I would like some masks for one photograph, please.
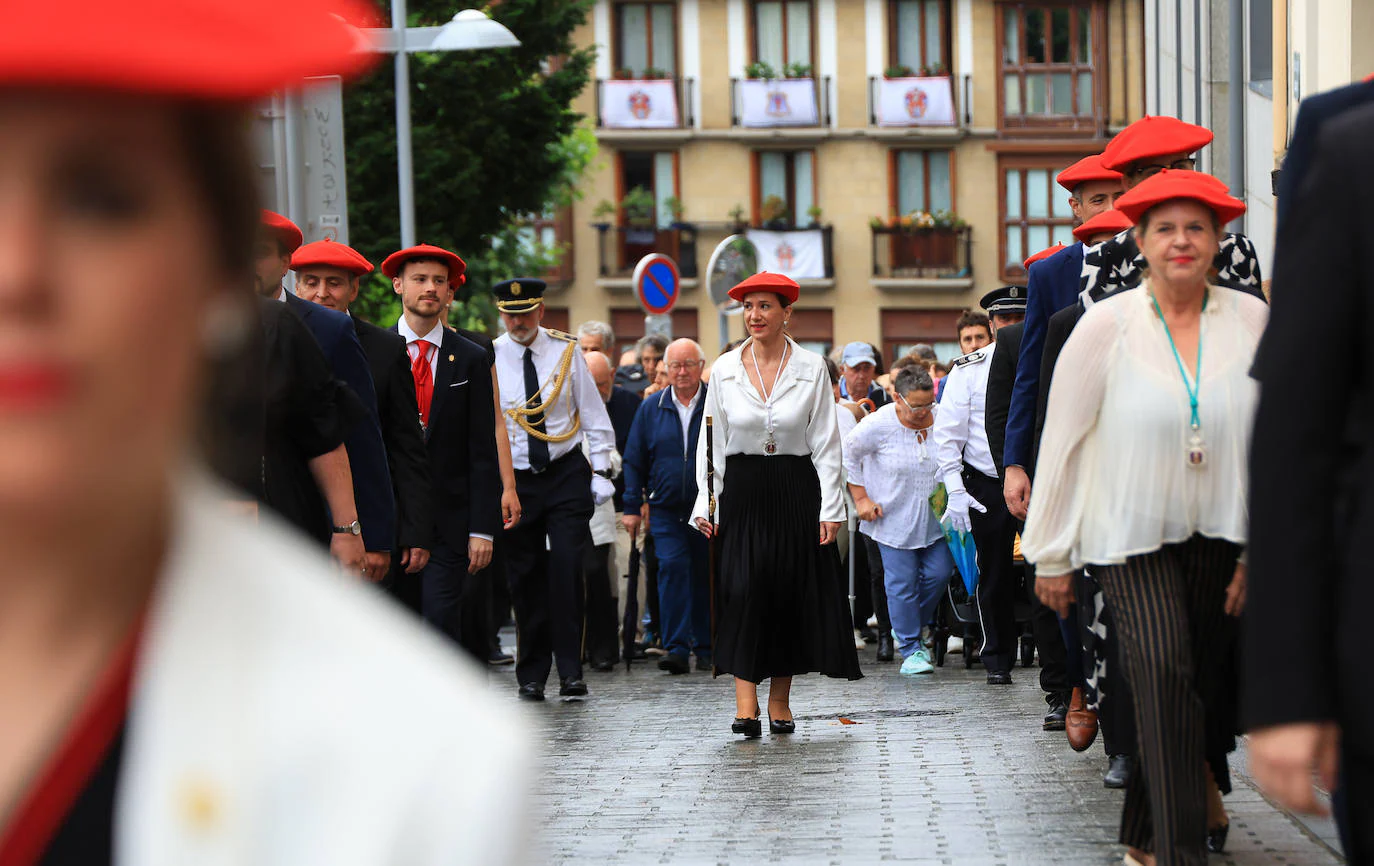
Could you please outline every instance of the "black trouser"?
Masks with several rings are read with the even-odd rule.
[[[1137,739],[1130,682],[1122,665],[1119,639],[1104,597],[1095,591],[1096,582],[1089,572],[1079,571],[1076,576],[1076,594],[1080,629],[1078,633],[1083,643],[1082,663],[1084,677],[1091,675],[1099,661],[1092,649],[1095,645],[1100,647],[1105,674],[1098,670],[1098,717],[1105,752],[1110,756],[1135,756]],[[1099,642],[1091,632],[1095,612],[1087,606],[1092,599],[1101,600],[1103,606],[1097,617],[1098,624],[1105,629],[1105,637]]]
[[[491,605],[490,610],[490,650],[493,654],[502,650],[499,635],[501,629],[511,619],[512,605],[505,550],[507,542],[504,536],[498,536],[494,544],[490,586]]]
[[[1034,585],[1035,575],[1033,568],[1028,562],[1025,566],[1026,583],[1032,609],[1032,628],[1034,640],[1040,660],[1040,684],[1048,704],[1056,697],[1067,703],[1072,689],[1067,667],[1068,663],[1068,652],[1057,614],[1039,601]]]
[[[1017,524],[1007,509],[999,480],[966,466],[962,474],[967,492],[986,509],[986,514],[970,509],[970,518],[978,556],[979,578],[977,596],[984,641],[980,657],[988,673],[1009,673],[1014,665],[1019,646],[1019,634],[1015,620],[1015,602],[1018,576],[1012,562],[1012,552]]]
[[[1351,730],[1343,729],[1346,741],[1342,748],[1339,783],[1333,799],[1333,808],[1344,852],[1350,864],[1374,864],[1374,757],[1351,743]]]
[[[858,532],[860,555],[856,563],[856,578],[856,584],[863,581],[870,588],[872,608],[877,621],[877,632],[880,637],[885,634],[890,635],[892,631],[885,581],[885,573],[878,543],[862,532]]]
[[[421,583],[419,574],[407,574],[400,562],[404,549],[398,545],[392,554],[390,570],[383,582],[383,589],[403,607],[417,615],[422,615],[421,594]]]
[[[454,640],[466,654],[483,666],[487,665],[489,655],[490,607],[489,583],[492,575],[489,568],[475,574],[468,574],[469,561],[466,548],[459,552],[441,543],[433,549],[428,563],[419,575],[421,590],[421,608],[424,619]]]
[[[595,545],[588,539],[583,562],[583,579],[586,589],[586,659],[594,663],[614,663],[619,659],[617,610],[617,602],[610,589],[611,571],[615,553],[614,544]]]
[[[517,490],[524,512],[520,524],[506,532],[506,555],[518,632],[517,680],[520,684],[545,683],[555,658],[560,679],[581,678],[584,593],[580,576],[584,549],[589,540],[588,525],[594,508],[590,490],[591,468],[580,450],[575,450],[553,462],[541,473],[517,469]]]

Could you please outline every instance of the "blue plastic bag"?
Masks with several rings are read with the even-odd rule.
[[[945,515],[948,502],[948,493],[942,481],[928,498],[933,512],[940,521],[944,536],[970,598],[975,596],[979,577],[976,546],[971,532],[967,532],[956,529]]]

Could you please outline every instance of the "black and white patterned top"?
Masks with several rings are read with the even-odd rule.
[[[1136,243],[1133,229],[1127,229],[1116,236],[1095,246],[1085,247],[1080,282],[1080,296],[1095,302],[1111,292],[1139,285],[1147,264]],[[1224,233],[1213,265],[1218,274],[1214,282],[1262,297],[1260,263],[1253,243],[1244,234]]]

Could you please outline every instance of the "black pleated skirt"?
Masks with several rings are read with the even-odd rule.
[[[732,455],[727,458],[724,485],[719,501],[719,564],[716,591],[717,630],[713,655],[717,670],[751,682],[812,672],[852,680],[861,678],[849,613],[840,578],[841,562],[835,545],[819,545],[820,490],[818,478],[810,456]]]

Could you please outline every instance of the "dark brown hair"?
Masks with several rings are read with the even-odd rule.
[[[969,309],[963,312],[956,322],[956,337],[961,334],[964,329],[971,327],[985,327],[991,335],[991,327],[989,315],[982,311]]]

